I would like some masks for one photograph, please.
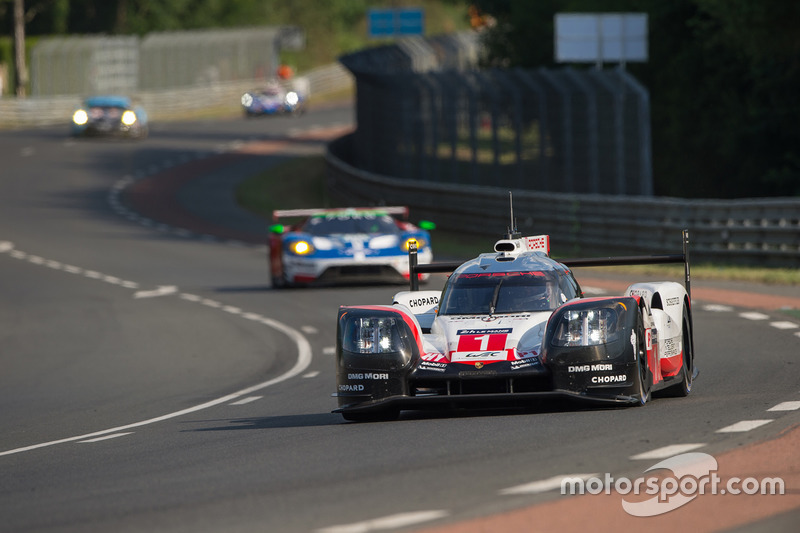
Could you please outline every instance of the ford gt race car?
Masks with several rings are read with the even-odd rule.
[[[416,246],[420,263],[429,263],[432,259],[429,232],[408,222],[408,207],[376,207],[371,208],[311,209],[277,210],[272,213],[275,224],[271,227],[270,244],[270,262],[273,287],[283,287],[316,283],[342,281],[347,282],[406,281],[409,276],[408,250],[411,242]],[[279,223],[281,219],[301,219],[301,222],[288,226]],[[432,223],[420,222],[421,226],[431,229]]]
[[[559,397],[615,404],[644,405],[655,391],[669,395],[688,396],[695,376],[688,256],[688,233],[684,232],[684,254],[556,261],[549,257],[549,236],[520,237],[514,233],[496,243],[493,253],[486,253],[462,264],[416,265],[413,247],[410,254],[411,290],[396,294],[392,305],[360,305],[339,307],[336,350],[338,409],[346,420],[396,419],[400,410],[438,407],[507,405],[523,406],[538,398]],[[684,284],[669,281],[634,283],[621,296],[586,298],[569,267],[653,263],[684,262],[686,275]],[[452,272],[442,291],[418,291],[415,277],[418,272]]]
[[[121,96],[95,96],[86,99],[83,103],[72,115],[71,132],[73,136],[118,136],[142,139],[148,136],[148,116],[142,107],[134,105],[129,97]]]

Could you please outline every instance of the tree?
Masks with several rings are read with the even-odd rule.
[[[647,11],[650,31],[648,64],[629,64],[627,68],[650,89],[653,142],[653,162],[656,193],[661,195],[699,197],[800,196],[800,100],[796,95],[800,80],[800,3],[769,0],[546,0],[530,3],[524,0],[477,0],[472,3],[497,19],[498,25],[483,32],[490,51],[487,62],[493,65],[536,67],[553,64],[552,20],[555,12],[582,12]]]

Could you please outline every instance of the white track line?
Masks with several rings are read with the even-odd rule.
[[[678,444],[666,446],[638,454],[630,457],[631,460],[650,460],[667,458],[684,453],[705,446],[705,443],[692,443],[690,444]]]
[[[602,474],[594,473],[579,473],[577,474],[570,474],[554,476],[553,477],[503,489],[498,492],[502,495],[527,494],[535,494],[552,491],[556,489],[560,489],[564,480],[575,479],[585,480],[589,478],[600,476]]]
[[[431,510],[429,511],[424,511],[401,513],[380,518],[349,524],[327,527],[317,530],[317,533],[368,533],[372,531],[395,529],[414,525],[448,516],[449,512],[442,510]]]
[[[152,424],[199,411],[218,405],[231,402],[242,397],[297,376],[304,372],[309,366],[312,360],[312,350],[309,342],[299,331],[281,322],[266,317],[262,317],[257,321],[287,335],[297,346],[298,353],[297,360],[293,367],[282,375],[272,379],[196,406],[142,421],[81,435],[27,446],[0,452],[0,456],[9,455],[69,442],[84,441],[122,432],[126,430]],[[0,253],[6,253],[18,259],[29,258],[36,258],[32,262],[36,264],[44,264],[45,260],[37,256],[33,256],[14,249],[14,244],[7,241],[0,241]],[[103,275],[98,272],[89,270],[83,270],[84,276],[103,281]],[[222,303],[203,299],[196,303],[214,308],[222,308]],[[154,292],[165,293],[168,289],[169,294],[177,293],[177,288],[170,286],[161,286]],[[180,297],[186,301],[196,301],[184,294]],[[232,312],[235,308],[229,308],[226,312]]]
[[[116,438],[131,434],[134,432],[121,432],[123,433],[118,433],[90,439],[79,441],[81,443],[93,443]]]
[[[772,407],[767,410],[768,412],[781,411],[791,411],[800,409],[800,401],[786,401],[788,402],[783,402]]]
[[[755,429],[773,421],[772,419],[763,419],[759,420],[747,420],[738,422],[729,426],[724,427],[716,431],[718,433],[729,433],[746,432]]]

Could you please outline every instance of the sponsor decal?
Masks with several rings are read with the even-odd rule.
[[[340,384],[338,388],[340,392],[360,392],[365,390],[364,385],[358,384]]]
[[[436,361],[447,360],[444,354],[442,353],[434,352],[430,352],[432,353],[424,353],[420,356],[426,361]]]
[[[368,372],[366,373],[348,373],[348,379],[353,380],[382,380],[389,379],[389,373],[372,373]]]
[[[521,271],[519,272],[497,272],[493,273],[489,272],[469,273],[460,274],[457,279],[462,279],[460,278],[468,279],[492,277],[516,277],[520,276],[529,277],[546,277],[544,273],[531,271]]]
[[[626,382],[627,376],[623,374],[624,375],[614,375],[592,376],[591,379],[591,384],[622,383]]]
[[[501,361],[505,361],[509,359],[509,353],[505,350],[500,351],[487,351],[479,352],[481,351],[469,352],[451,352],[451,356],[450,360],[454,362],[459,362],[474,363],[477,361],[492,362]]]
[[[445,372],[447,367],[447,363],[442,363],[427,361],[422,361],[418,368],[422,370],[427,370],[439,372]]]
[[[434,297],[428,297],[413,299],[409,301],[409,307],[419,307],[423,306],[438,305],[439,301],[438,297],[432,296]]]
[[[681,346],[680,337],[672,337],[674,338],[663,339],[663,350],[662,357],[668,358],[673,357],[679,354],[681,350],[680,349]]]
[[[608,371],[613,370],[613,365],[609,363],[595,363],[597,364],[576,365],[572,365],[568,366],[568,372],[575,373],[589,372],[602,371]]]
[[[540,364],[538,357],[516,360],[511,362],[511,369],[515,370],[532,367],[532,366],[536,366]]]
[[[498,328],[496,329],[466,329],[456,331],[459,337],[456,351],[461,352],[505,350],[508,335],[512,332],[512,328]]]
[[[488,321],[490,320],[501,319],[505,321],[510,320],[528,320],[531,316],[530,312],[525,314],[509,315],[504,315],[500,317],[496,318],[491,317],[488,315],[479,318],[482,320],[486,319]],[[447,320],[452,322],[463,321],[474,322],[477,318],[473,315],[462,315],[452,316],[448,315]]]
[[[671,306],[680,305],[681,301],[680,297],[674,297],[670,298],[666,298],[666,305]]]
[[[649,291],[638,289],[634,289],[629,292],[633,296],[637,296],[642,298],[646,298],[648,296],[649,292]]]

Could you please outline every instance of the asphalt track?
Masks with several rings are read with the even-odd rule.
[[[323,140],[352,126],[351,109],[317,109],[300,118],[153,124],[151,138],[139,143],[70,140],[65,127],[0,133],[0,531],[320,531],[331,532],[431,530],[442,531],[618,531],[622,528],[754,531],[795,531],[800,519],[800,461],[796,458],[800,417],[800,320],[781,311],[782,307],[800,308],[797,289],[696,281],[693,285],[697,363],[702,371],[688,399],[656,399],[643,408],[610,409],[549,402],[524,410],[406,413],[395,423],[351,424],[334,415],[332,350],[337,305],[386,302],[399,287],[379,286],[273,291],[269,285],[264,243],[267,221],[237,209],[230,192],[241,179],[290,157],[320,152]],[[633,517],[623,512],[620,493],[561,497],[556,480],[581,473],[636,478],[665,457],[689,450],[715,456],[722,478],[782,476],[787,484],[784,496],[706,495],[659,517]],[[587,291],[612,293],[631,280],[584,271],[577,273]]]

